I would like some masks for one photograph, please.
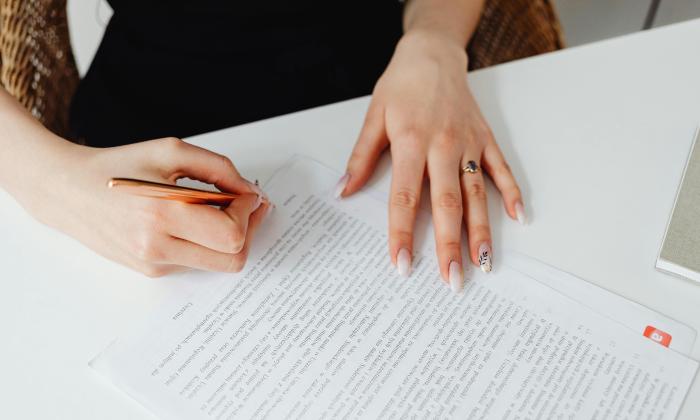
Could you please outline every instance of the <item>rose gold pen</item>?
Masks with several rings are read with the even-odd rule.
[[[202,204],[218,206],[227,206],[242,194],[216,192],[197,189],[136,179],[122,178],[113,178],[107,184],[108,188],[125,192],[134,195],[169,200],[173,200],[193,204]],[[262,202],[268,202],[265,196]]]

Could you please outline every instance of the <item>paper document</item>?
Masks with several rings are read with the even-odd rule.
[[[428,418],[521,419],[525,418],[674,419],[697,371],[697,362],[657,342],[563,294],[519,270],[502,264],[489,276],[475,270],[469,273],[464,293],[456,296],[439,277],[429,226],[422,225],[411,278],[400,278],[391,264],[387,251],[386,204],[366,193],[335,201],[332,194],[337,174],[312,160],[298,158],[277,173],[264,187],[277,207],[259,230],[245,270],[238,274],[189,273],[193,281],[201,279],[203,284],[193,293],[154,314],[137,332],[116,342],[91,364],[119,387],[160,417],[168,419],[233,419]]]
[[[608,318],[610,322],[618,323],[638,334],[649,334],[650,328],[663,332],[669,339],[668,347],[686,355],[690,354],[696,339],[697,332],[687,325],[679,322],[634,302],[612,293],[572,275],[520,254],[508,251],[502,260],[509,266],[530,276],[598,313]]]

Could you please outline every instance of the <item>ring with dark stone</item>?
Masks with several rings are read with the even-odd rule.
[[[475,161],[471,160],[470,159],[465,166],[461,168],[462,173],[477,173],[479,170],[479,166]]]

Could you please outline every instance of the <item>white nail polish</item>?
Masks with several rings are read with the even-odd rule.
[[[522,203],[518,202],[515,206],[516,220],[522,225],[526,225],[527,223],[527,218],[525,213],[524,208]]]
[[[449,266],[448,273],[448,278],[450,285],[451,290],[455,293],[461,293],[463,290],[463,273],[460,265],[457,261],[452,261]]]
[[[267,194],[256,184],[246,180],[251,189],[263,199],[269,201]]]
[[[408,250],[402,247],[397,254],[397,270],[399,275],[403,277],[409,277],[411,269],[411,256]]]
[[[261,206],[263,199],[263,197],[262,196],[258,194],[256,199],[253,205],[252,212],[254,212]]]
[[[479,255],[478,259],[481,270],[485,273],[488,273],[492,271],[492,256],[491,247],[486,243],[482,243],[479,248]]]
[[[345,189],[350,178],[350,174],[347,173],[341,177],[336,185],[334,193],[334,198],[339,199],[340,199],[342,194]]]

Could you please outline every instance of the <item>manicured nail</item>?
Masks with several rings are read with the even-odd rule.
[[[250,186],[251,190],[263,199],[267,201],[269,201],[269,199],[267,195],[259,186],[256,180],[256,183],[251,182],[246,180],[246,183]]]
[[[255,212],[261,205],[263,201],[263,197],[262,196],[258,194],[255,201],[253,205],[252,212]]]
[[[460,265],[457,261],[452,261],[449,266],[448,273],[448,278],[450,285],[451,290],[455,293],[461,293],[463,289],[463,273]]]
[[[411,269],[411,256],[408,250],[402,247],[397,254],[397,270],[399,275],[403,277],[409,277]]]
[[[492,256],[491,247],[486,243],[482,243],[479,248],[479,257],[478,259],[481,270],[485,273],[488,273],[492,271]]]
[[[516,217],[517,221],[522,225],[526,225],[527,223],[527,218],[524,209],[523,205],[520,201],[515,204],[515,209]]]
[[[347,173],[341,177],[336,185],[334,193],[334,197],[337,199],[340,199],[345,189],[350,178],[350,175],[351,174]]]

